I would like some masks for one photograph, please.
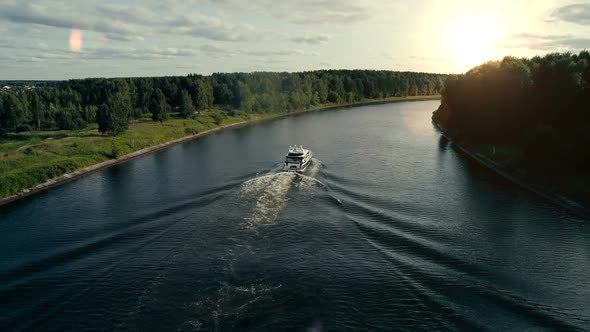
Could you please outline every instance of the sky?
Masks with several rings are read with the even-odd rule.
[[[66,79],[92,77],[122,77],[200,74],[208,75],[214,72],[299,71],[322,69],[375,69],[448,73],[461,73],[487,60],[500,59],[507,55],[527,57],[558,51],[578,51],[590,48],[590,1],[546,0],[502,0],[490,1],[468,0],[293,0],[136,0],[110,1],[0,0],[0,80]]]

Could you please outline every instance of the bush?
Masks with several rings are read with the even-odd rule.
[[[226,115],[227,113],[227,115],[232,117],[236,116],[237,112],[235,109],[225,109],[223,110]]]
[[[210,115],[216,125],[220,125],[224,119],[228,118],[227,117],[224,113],[216,111],[217,112],[212,112]]]
[[[330,92],[327,97],[327,101],[331,103],[335,103],[339,102],[340,98],[340,97],[336,92],[330,91]]]
[[[110,158],[112,159],[116,159],[123,155],[124,155],[124,153],[122,145],[118,142],[114,140],[113,140],[111,144],[111,151]]]
[[[32,129],[32,127],[31,126],[27,124],[25,124],[17,126],[16,131],[17,133],[31,131]]]
[[[185,128],[185,134],[190,135],[196,135],[198,132],[198,130],[194,128]]]

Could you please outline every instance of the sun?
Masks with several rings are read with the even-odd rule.
[[[476,16],[469,16],[461,19],[452,27],[449,33],[450,39],[450,46],[459,67],[467,70],[486,61],[496,59],[497,55],[496,44],[499,38],[499,30],[497,25],[488,17]]]

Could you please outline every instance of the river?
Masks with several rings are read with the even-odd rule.
[[[0,330],[64,330],[271,331],[275,330],[324,331],[363,330],[590,330],[590,224],[512,184],[458,153],[434,128],[429,119],[439,101],[426,101],[367,106],[304,114],[208,135],[98,172],[0,209]],[[279,172],[286,150],[294,142],[314,150],[314,161],[303,176]]]

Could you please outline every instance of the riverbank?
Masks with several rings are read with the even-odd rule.
[[[35,134],[24,133],[0,144],[0,151],[4,155],[0,161],[0,183],[5,188],[22,187],[0,199],[0,206],[8,204],[68,182],[72,181],[92,172],[124,162],[148,153],[180,143],[195,139],[214,132],[280,118],[311,112],[350,107],[409,101],[436,100],[441,96],[417,96],[415,97],[398,97],[334,105],[324,105],[304,110],[287,113],[253,114],[228,117],[217,124],[206,113],[195,120],[177,119],[160,124],[148,120],[131,124],[129,131],[120,137],[108,137],[99,135],[95,128],[76,132],[61,132],[51,133],[43,132]],[[30,175],[29,179],[22,175]]]
[[[567,197],[563,193],[554,192],[535,182],[516,175],[514,170],[506,168],[490,158],[478,152],[464,144],[454,141],[452,137],[441,127],[437,124],[433,122],[435,126],[442,135],[451,142],[454,147],[460,152],[466,155],[492,171],[514,183],[557,205],[562,207],[583,218],[590,219],[590,208],[571,198]]]

